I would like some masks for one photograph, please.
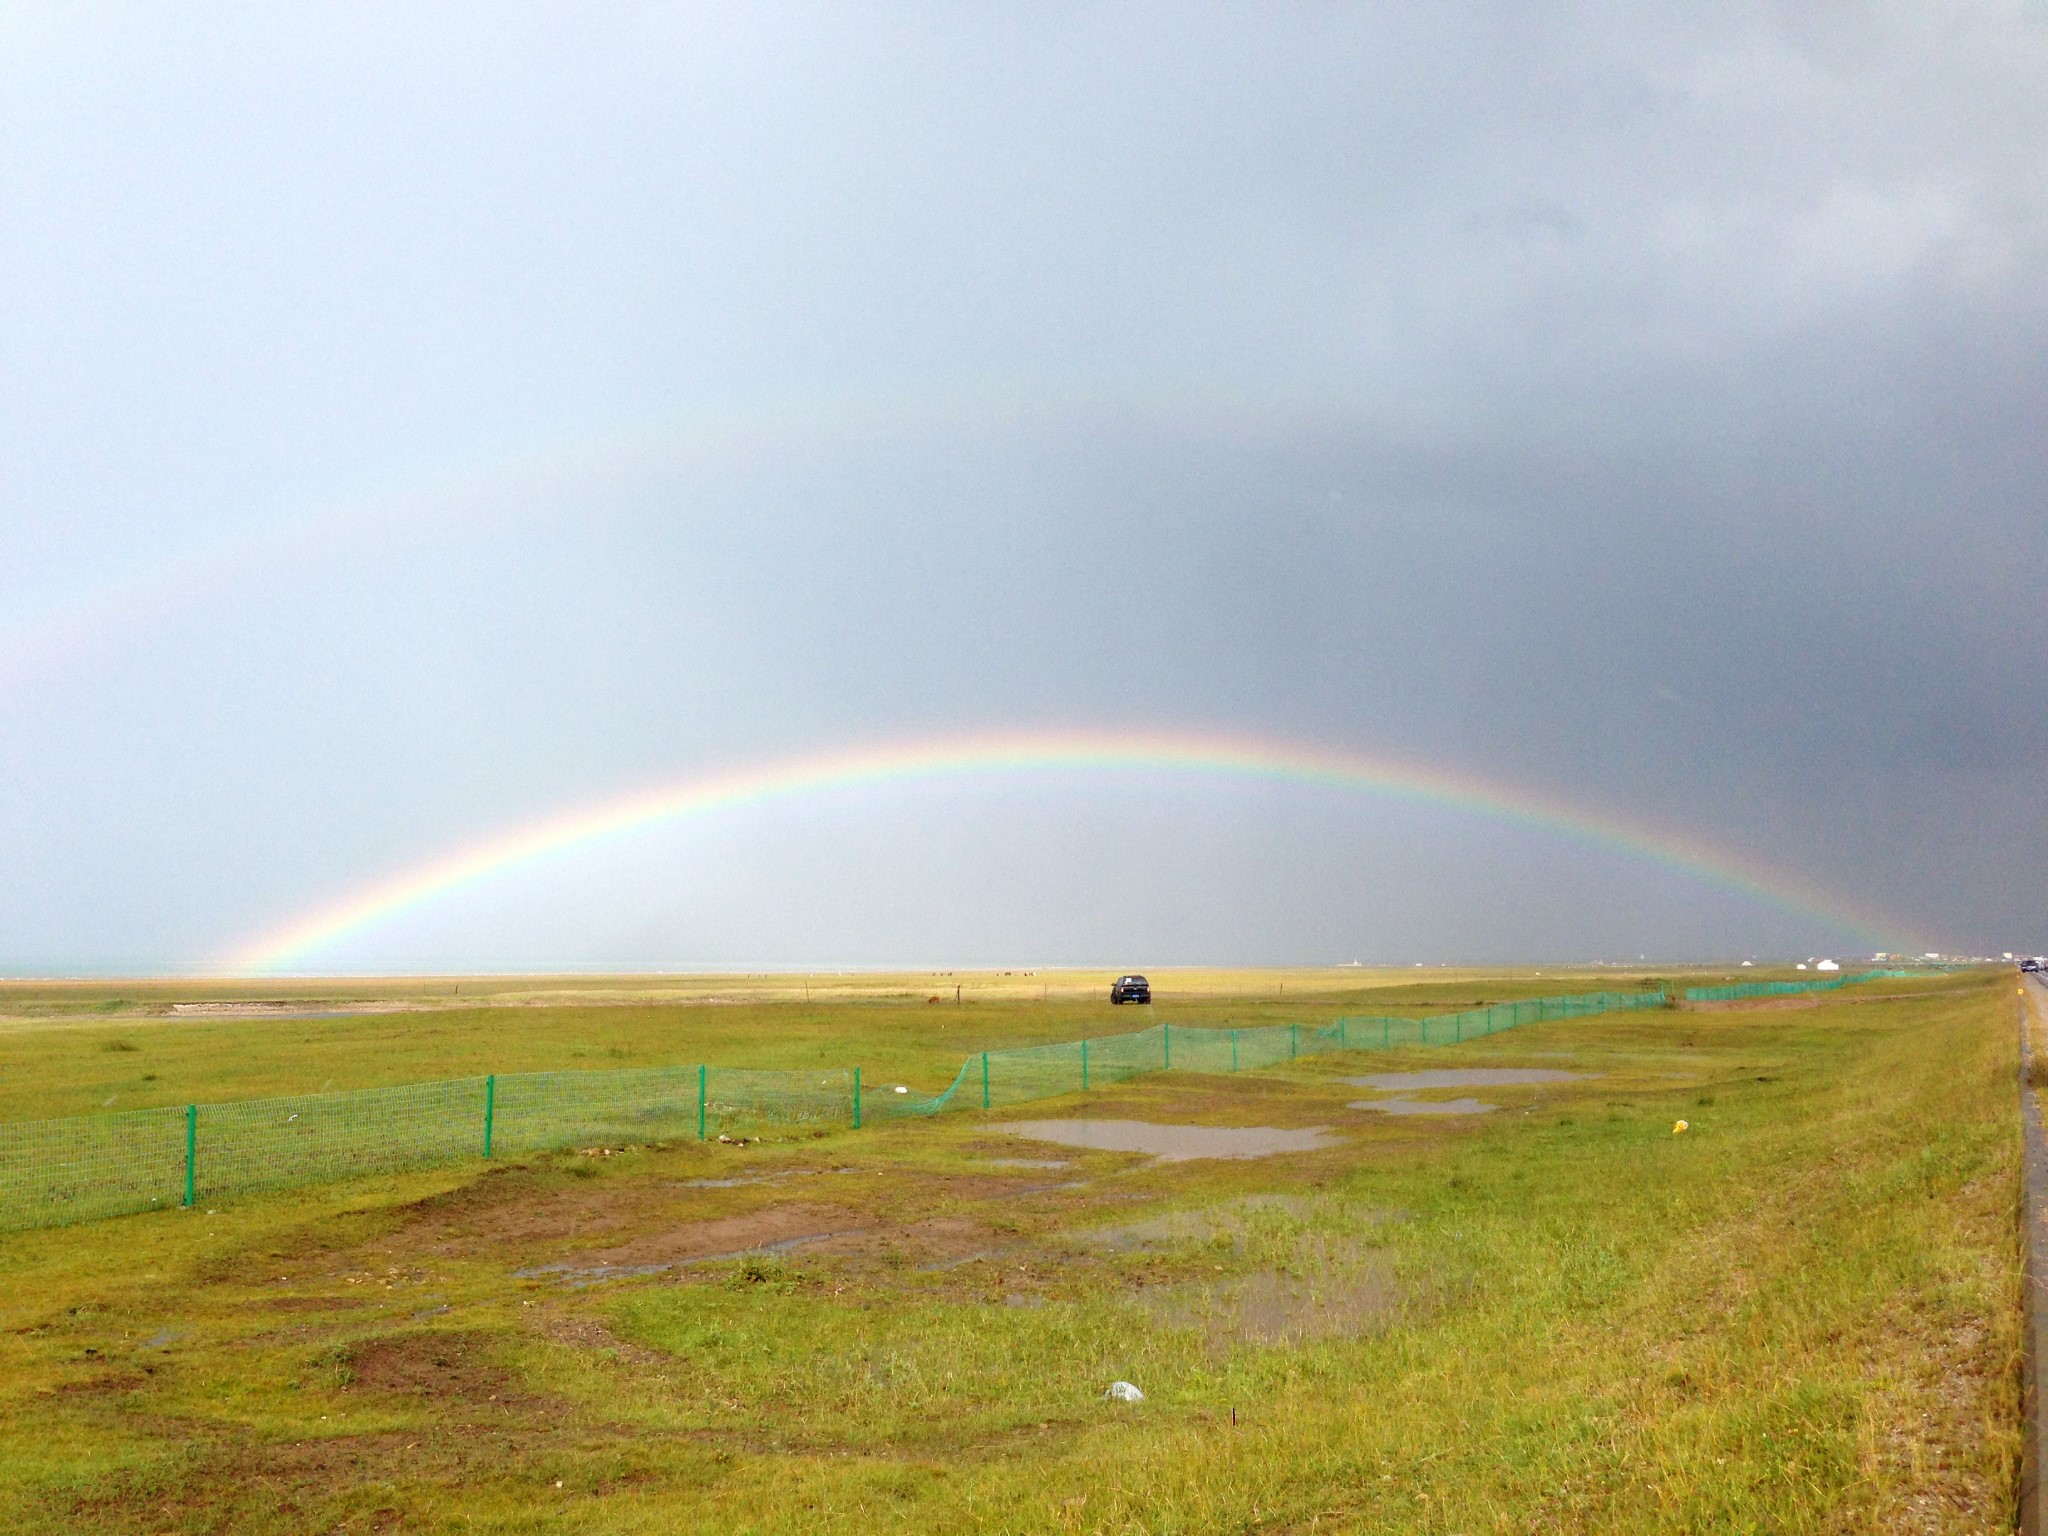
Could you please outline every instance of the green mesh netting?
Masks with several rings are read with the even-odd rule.
[[[56,1225],[248,1192],[479,1158],[591,1145],[622,1146],[805,1126],[832,1128],[964,1108],[993,1108],[1068,1094],[1159,1071],[1229,1072],[1261,1069],[1311,1054],[1453,1044],[1529,1023],[1664,1005],[1663,991],[1635,991],[1532,999],[1428,1017],[1345,1016],[1325,1025],[1294,1024],[1231,1029],[1160,1024],[1137,1032],[1074,1042],[990,1051],[969,1058],[949,1088],[934,1095],[860,1089],[858,1071],[779,1071],[707,1066],[512,1074],[346,1092],[0,1123],[0,1229]],[[1719,1000],[1821,989],[1907,972],[1883,971],[1819,981],[1688,989],[1689,1000]]]
[[[1235,1029],[1161,1024],[1135,1033],[1050,1045],[994,1050],[969,1058],[950,1087],[932,1096],[884,1096],[866,1101],[870,1116],[929,1115],[960,1107],[996,1108],[1098,1087],[1152,1071],[1222,1072],[1259,1069],[1314,1053],[1456,1043],[1527,1023],[1664,1005],[1663,991],[1635,991],[1523,1000],[1459,1013],[1424,1017],[1345,1016],[1326,1026],[1292,1024]]]
[[[0,1226],[17,1227],[60,1224],[181,1204],[185,1195],[188,1109],[178,1107],[86,1115],[59,1119],[0,1123]]]
[[[469,1078],[354,1091],[197,1106],[192,1179],[197,1198],[331,1180],[455,1160],[481,1154],[485,1080]]]
[[[485,1157],[593,1145],[619,1146],[803,1125],[842,1128],[853,1116],[855,1074],[845,1070],[800,1072],[712,1067],[682,1067],[497,1075],[352,1091],[0,1124],[0,1229],[44,1226],[181,1205],[192,1201]]]
[[[1825,979],[1768,981],[1685,989],[1684,996],[1687,1001],[1732,1001],[1824,991],[1873,980],[1910,977],[1919,972],[1895,970],[1872,970],[1853,975],[1841,975]]]

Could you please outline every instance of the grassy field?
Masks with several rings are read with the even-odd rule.
[[[0,1525],[11,1531],[1143,1531],[1987,1531],[2008,1529],[2019,1435],[2014,994],[2008,977],[1873,984],[1814,1005],[1662,1011],[1535,1025],[1462,1046],[1318,1059],[1230,1078],[1165,1073],[1087,1096],[1094,1117],[1332,1130],[1324,1148],[1254,1160],[1171,1162],[1018,1139],[1003,1124],[1082,1110],[1081,1096],[1007,1112],[752,1144],[573,1152],[0,1238]],[[764,1065],[860,1062],[930,1084],[972,1050],[1142,1023],[1050,978],[961,978],[957,1004],[930,975],[790,997],[788,978],[690,996],[672,979],[554,994],[534,983],[484,999],[361,991],[420,1010],[314,1020],[166,1017],[173,1002],[222,993],[11,988],[0,994],[3,1114],[303,1090],[493,1069],[710,1059]],[[1449,1006],[1614,984],[1614,977],[1331,975],[1191,979],[1174,1020],[1248,1023]],[[1546,1067],[1585,1074],[1574,1081],[1468,1091],[1500,1107],[1488,1116],[1393,1117],[1359,1109],[1347,1075],[1449,1065]],[[1115,1379],[1138,1383],[1144,1403],[1104,1401]]]
[[[882,974],[681,978],[469,978],[308,982],[0,983],[0,1121],[366,1087],[479,1074],[583,1068],[712,1064],[782,1069],[863,1066],[871,1078],[942,1089],[972,1051],[1140,1029],[1160,1017],[1196,1026],[1323,1022],[1342,1012],[1432,1013],[1523,997],[1636,986],[1647,972],[1378,971],[1338,968],[1290,971],[1182,971],[1156,974],[1158,1007],[1150,1012],[1107,1004],[1108,974],[1060,972]],[[1720,971],[1686,973],[1679,984],[1711,984],[1732,979]],[[256,1016],[229,1010],[278,1003]]]

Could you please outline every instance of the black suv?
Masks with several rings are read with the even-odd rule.
[[[1150,1004],[1151,996],[1148,980],[1143,975],[1126,975],[1117,979],[1112,985],[1110,999],[1113,1004],[1133,1003]]]

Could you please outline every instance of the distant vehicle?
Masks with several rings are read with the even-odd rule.
[[[1152,999],[1147,978],[1141,975],[1125,975],[1117,979],[1112,986],[1110,999],[1113,1004],[1136,1003],[1149,1005]]]
[[[2043,961],[2038,957],[2023,959],[2020,963],[2020,971],[2025,972],[2037,973],[2043,970]]]

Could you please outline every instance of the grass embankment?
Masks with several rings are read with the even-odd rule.
[[[788,1143],[568,1156],[14,1236],[0,1242],[0,1524],[11,1530],[822,1531],[910,1527],[973,1531],[1987,1531],[2007,1528],[2018,1435],[2013,993],[2002,976],[1968,991],[1800,1009],[1624,1015],[1529,1027],[1461,1047],[1331,1059],[1238,1078],[1159,1076],[1091,1097],[1097,1116],[1339,1128],[1339,1145],[1261,1161],[1164,1164],[1001,1137],[1001,1120],[1056,1113],[1076,1101]],[[1344,1073],[1483,1063],[1598,1073],[1569,1083],[1476,1090],[1502,1110],[1483,1119],[1395,1119],[1352,1109]],[[1118,1377],[1149,1394],[1133,1408],[1100,1399]]]

